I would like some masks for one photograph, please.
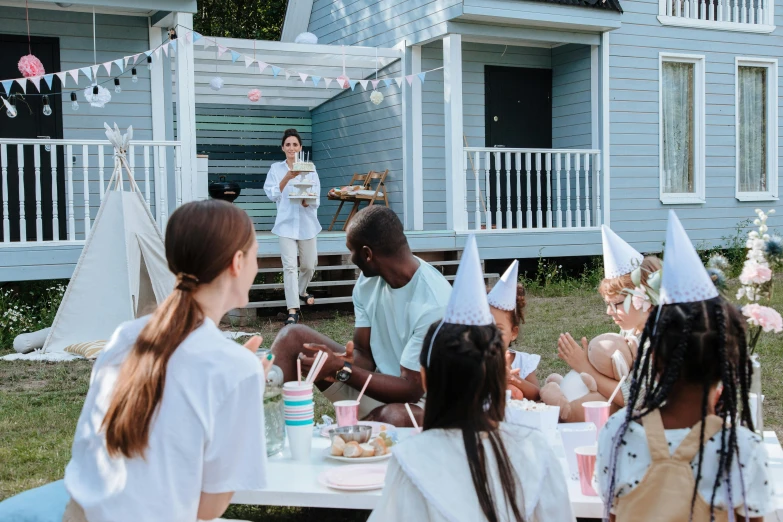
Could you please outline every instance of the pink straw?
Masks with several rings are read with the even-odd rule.
[[[327,357],[328,359],[328,354],[325,352],[321,352],[322,356],[319,362],[315,371],[311,382],[315,382],[316,378],[317,380],[318,375],[325,364]]]
[[[297,381],[298,385],[301,385],[301,359],[297,358]]]
[[[306,378],[306,383],[312,383],[314,378],[314,372],[317,376],[316,368],[318,364],[321,359],[323,352],[319,351],[316,355]]]
[[[370,381],[372,377],[372,374],[369,374],[367,379],[363,387],[360,392],[360,393],[357,399],[356,398],[357,402],[360,402]]]

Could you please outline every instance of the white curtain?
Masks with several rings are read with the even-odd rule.
[[[663,149],[664,193],[694,193],[694,163],[694,64],[686,63],[664,62],[662,66],[662,79]]]
[[[767,124],[766,89],[767,69],[762,67],[748,67],[740,66],[738,73],[738,84],[739,100],[738,105],[739,127],[737,131],[739,135],[739,147],[737,152],[739,156],[739,192],[764,192],[768,190],[767,183]]]

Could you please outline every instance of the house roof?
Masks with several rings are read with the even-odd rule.
[[[623,14],[623,10],[620,4],[619,0],[533,0],[548,3],[552,3],[564,5],[569,5],[602,9],[613,10]]]

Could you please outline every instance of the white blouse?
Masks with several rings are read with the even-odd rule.
[[[753,517],[763,516],[775,510],[774,489],[768,471],[768,456],[761,437],[741,426],[737,431],[737,440],[739,451],[739,465],[735,455],[731,471],[731,497],[733,507],[743,514]],[[651,463],[651,459],[644,429],[640,423],[632,422],[627,429],[622,447],[617,456],[615,484],[616,497],[621,497],[631,492],[642,480]],[[624,409],[610,417],[599,435],[598,453],[595,468],[596,481],[602,498],[607,498],[611,480],[611,462],[614,445],[613,441],[626,417]],[[718,470],[721,442],[720,433],[705,441],[702,477],[697,487],[698,493],[709,504]],[[670,454],[674,453],[691,430],[687,428],[665,430],[665,436],[669,444]],[[725,480],[716,493],[715,506],[726,510],[728,494],[727,482]],[[691,463],[695,480],[698,470],[698,453]],[[690,491],[683,494],[691,495]]]
[[[476,494],[466,456],[461,432],[457,430],[443,430],[437,429],[412,436],[393,448],[393,456],[389,464],[382,498],[367,522],[395,522],[402,521],[431,522],[475,522],[486,520]],[[501,434],[516,480],[516,496],[522,515],[527,522],[574,522],[562,467],[541,431],[501,422]],[[512,520],[511,512],[507,506],[490,440],[484,440],[484,446],[487,457],[487,474],[490,479],[490,487],[500,521]]]
[[[272,233],[278,236],[298,240],[308,240],[314,238],[322,229],[317,216],[317,210],[320,204],[320,194],[321,186],[317,171],[307,173],[307,179],[315,183],[311,190],[317,195],[317,199],[309,201],[307,207],[302,206],[301,201],[289,199],[289,195],[297,190],[293,185],[293,180],[288,182],[281,193],[279,186],[280,182],[290,169],[285,161],[272,164],[268,173],[264,186],[265,193],[270,200],[276,203],[277,213]]]
[[[511,364],[511,369],[520,369],[519,378],[524,379],[536,370],[540,362],[541,358],[539,354],[531,354],[524,352],[514,351],[515,357]]]

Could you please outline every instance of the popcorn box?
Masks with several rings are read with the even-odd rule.
[[[514,400],[508,401],[506,411],[506,421],[510,423],[534,428],[546,433],[556,431],[559,418],[559,412],[560,408],[556,406],[550,406],[522,399],[522,401]]]

